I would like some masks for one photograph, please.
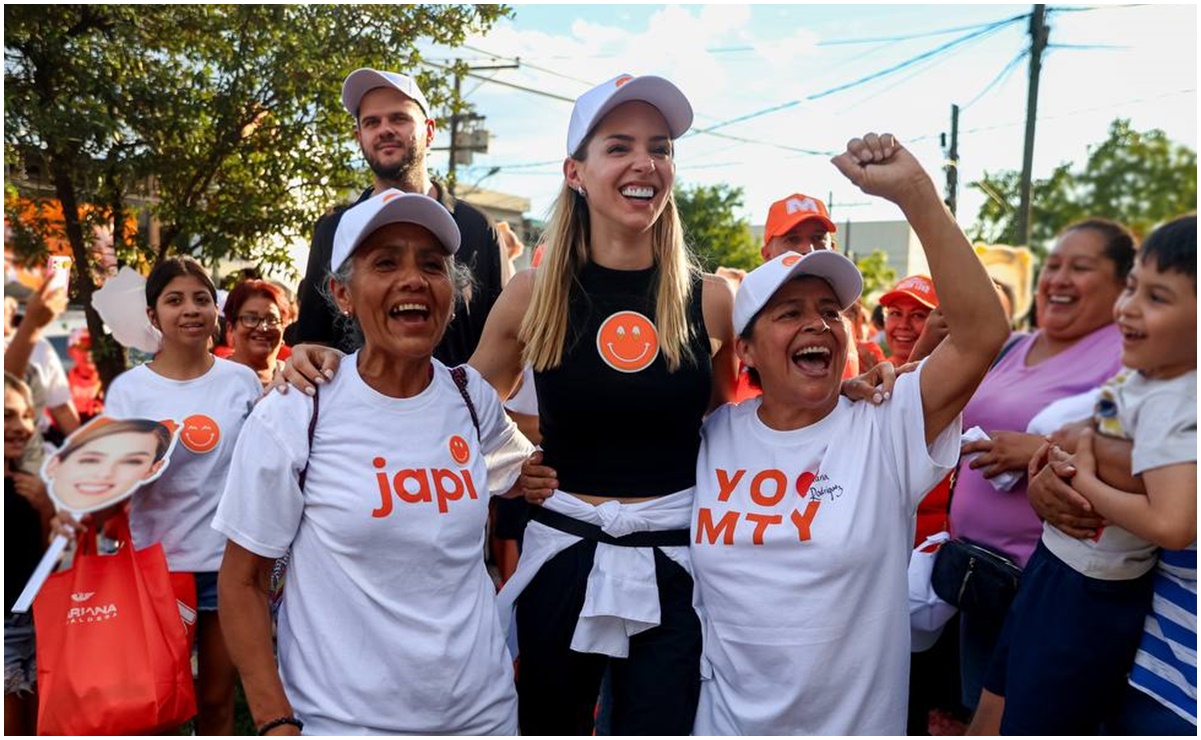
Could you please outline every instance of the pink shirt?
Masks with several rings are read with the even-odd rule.
[[[1022,337],[988,373],[963,413],[963,429],[979,426],[987,432],[1002,430],[1025,432],[1031,419],[1052,402],[1097,387],[1120,370],[1121,338],[1116,325],[1111,323],[1083,337],[1068,349],[1033,366],[1026,366],[1026,358],[1037,334]],[[1025,475],[1009,492],[997,491],[980,471],[961,464],[950,512],[952,534],[995,548],[1016,558],[1023,568],[1040,539],[1043,525],[1026,498],[1027,481]]]

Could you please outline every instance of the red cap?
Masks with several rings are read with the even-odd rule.
[[[893,288],[879,299],[879,304],[887,306],[903,296],[907,296],[929,308],[936,308],[940,305],[931,277],[919,274],[906,277],[899,281]]]
[[[797,193],[771,204],[767,219],[764,236],[765,245],[775,237],[786,233],[804,221],[812,219],[820,219],[830,233],[836,233],[837,227],[829,217],[829,212],[823,201],[814,197]]]

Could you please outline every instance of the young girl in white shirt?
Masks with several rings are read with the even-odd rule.
[[[123,373],[112,382],[106,398],[106,415],[116,418],[145,418],[158,420],[179,431],[179,438],[163,476],[140,490],[131,498],[130,523],[135,548],[162,543],[171,571],[195,573],[199,613],[197,631],[199,661],[197,734],[233,734],[233,698],[236,673],[225,645],[217,615],[216,578],[226,540],[210,526],[225,484],[235,440],[262,389],[256,375],[248,367],[212,356],[208,348],[217,326],[216,287],[204,268],[189,256],[160,261],[148,277],[145,292],[150,323],[162,333],[161,348],[152,361]]]

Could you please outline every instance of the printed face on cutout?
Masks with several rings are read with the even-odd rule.
[[[132,431],[114,434],[93,439],[72,452],[64,459],[55,454],[47,463],[44,476],[47,480],[49,492],[57,505],[77,513],[84,513],[105,508],[132,495],[138,486],[155,478],[165,464],[166,459],[154,460],[158,441],[153,433]]]
[[[613,314],[603,322],[597,334],[597,351],[608,366],[621,372],[632,373],[641,371],[652,365],[660,350],[655,325],[646,317],[634,311],[622,311]]]

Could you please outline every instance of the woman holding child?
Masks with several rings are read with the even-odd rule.
[[[989,547],[1024,567],[1040,538],[1043,525],[1026,500],[1026,469],[1043,438],[1026,432],[1031,419],[1052,402],[1098,386],[1120,368],[1121,335],[1113,320],[1113,304],[1121,293],[1134,258],[1135,239],[1128,229],[1112,221],[1092,219],[1071,225],[1060,234],[1039,275],[1035,298],[1038,332],[1013,336],[964,411],[964,428],[981,427],[991,439],[965,444],[962,453],[976,457],[960,467],[950,513],[952,535]],[[961,611],[961,663],[964,706],[974,710],[1005,616],[1004,610],[996,612]],[[1020,478],[1008,488],[1000,487],[998,475],[1009,471]]]
[[[1195,734],[1196,722],[1196,572],[1196,215],[1179,218],[1158,228],[1145,241],[1113,313],[1122,335],[1122,371],[1097,389],[1052,405],[1035,420],[1047,429],[1067,428],[1054,434],[1055,447],[1042,449],[1031,466],[1031,502],[1047,520],[1041,541],[1028,566],[985,683],[992,710],[975,724],[981,731],[1011,734],[1095,734],[1102,728],[1117,734]],[[1061,484],[1058,474],[1071,481],[1070,495],[1085,506],[1069,521],[1044,501],[1044,494]],[[1071,458],[1059,445],[1076,452]],[[1071,424],[1088,415],[1087,423]]]

